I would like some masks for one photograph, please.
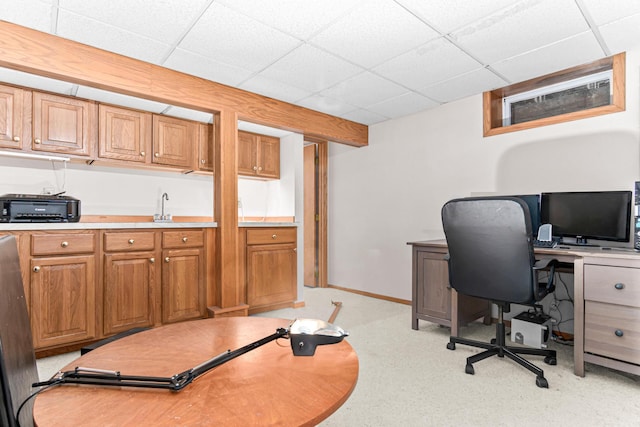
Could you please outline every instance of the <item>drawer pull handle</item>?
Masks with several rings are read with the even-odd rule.
[[[622,337],[624,334],[622,330],[618,329],[615,331],[615,335],[618,337]]]
[[[187,237],[183,237],[182,240],[182,242],[186,243],[188,240],[188,238]]]
[[[170,261],[170,257],[165,257],[165,259],[164,259],[166,263],[169,263]]]
[[[616,283],[614,286],[615,289],[620,290],[624,289],[625,285],[622,283]]]
[[[36,143],[34,144],[39,144],[41,143],[41,139],[39,138],[35,138],[34,142]]]
[[[128,242],[131,246],[132,245],[134,244],[134,239],[129,239]]]
[[[277,237],[276,233],[275,235],[274,233],[272,236],[272,239],[276,239]]]
[[[61,247],[65,248],[69,246],[67,245],[69,245],[67,241],[63,241],[62,243],[61,241]]]
[[[156,258],[152,257],[149,259],[150,263],[155,263],[155,259]]]
[[[33,269],[33,271],[37,273],[38,272],[40,271],[41,267],[39,266],[34,266]]]
[[[20,142],[20,137],[18,136],[14,136],[13,139],[15,142]]]

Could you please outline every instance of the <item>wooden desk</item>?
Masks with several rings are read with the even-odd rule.
[[[574,373],[584,377],[584,363],[589,362],[640,375],[640,254],[632,250],[570,247],[549,249],[535,248],[536,256],[554,258],[561,262],[574,265]],[[461,324],[477,319],[486,315],[472,298],[459,294],[449,287],[447,263],[444,258],[447,252],[446,239],[407,243],[413,247],[412,314],[412,328],[418,329],[418,320],[426,320],[451,327],[451,335],[458,336]]]
[[[315,425],[337,410],[349,397],[357,381],[359,362],[354,350],[346,341],[337,344],[320,346],[313,357],[293,356],[289,340],[282,339],[269,343],[236,358],[206,373],[179,392],[154,389],[67,385],[55,387],[37,396],[34,407],[34,418],[37,426],[184,426]],[[228,317],[178,323],[153,329],[129,336],[95,349],[62,369],[70,370],[78,366],[120,371],[124,374],[168,377],[191,368],[229,349],[234,350],[271,334],[279,327],[288,327],[288,320],[248,317]]]

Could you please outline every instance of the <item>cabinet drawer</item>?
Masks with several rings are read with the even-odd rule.
[[[155,241],[154,232],[108,232],[104,234],[104,251],[130,251],[151,250],[155,250]]]
[[[93,233],[86,233],[82,234],[33,234],[31,242],[31,253],[36,256],[41,255],[72,254],[83,253],[90,253],[95,251],[95,242]]]
[[[608,357],[640,365],[640,309],[590,301],[585,301],[585,351],[591,353]]]
[[[287,228],[276,228],[254,229],[248,229],[246,238],[247,242],[247,245],[268,244],[285,243],[296,243],[296,229],[289,227]]]
[[[636,307],[640,307],[640,269],[635,268],[617,267],[597,265],[585,265],[584,270],[584,278],[585,284],[584,290],[585,300],[597,301]]]
[[[176,248],[199,247],[204,245],[204,230],[185,230],[183,231],[167,231],[163,232],[163,248]]]

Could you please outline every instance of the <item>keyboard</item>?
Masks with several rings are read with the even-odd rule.
[[[543,241],[535,239],[533,243],[534,248],[535,247],[542,248],[553,248],[557,246],[557,242],[555,241]]]

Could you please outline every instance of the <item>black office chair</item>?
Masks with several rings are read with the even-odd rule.
[[[520,199],[509,197],[483,197],[450,200],[442,207],[442,219],[449,252],[448,256],[450,285],[459,293],[490,300],[498,306],[498,320],[495,339],[490,343],[451,336],[447,348],[454,351],[456,343],[487,349],[468,358],[465,370],[467,374],[474,374],[473,363],[495,355],[502,357],[506,356],[536,374],[536,386],[549,388],[542,370],[518,354],[545,356],[544,363],[556,365],[556,354],[555,350],[506,346],[505,341],[505,326],[502,313],[510,311],[510,304],[533,305],[555,289],[553,282],[556,260],[548,259],[536,263],[532,243],[531,222],[527,205]],[[542,269],[548,269],[548,282],[538,284],[537,272]]]
[[[11,236],[0,237],[0,280],[2,292],[0,296],[0,397],[2,401],[2,406],[0,410],[0,425],[12,427],[18,426],[25,427],[33,426],[33,400],[29,400],[22,409],[18,423],[17,413],[20,405],[30,396],[32,389],[32,384],[38,381],[38,376],[30,326],[22,281],[15,237]]]

